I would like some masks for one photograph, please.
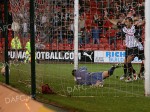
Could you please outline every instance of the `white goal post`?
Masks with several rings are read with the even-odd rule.
[[[77,69],[78,67],[78,24],[79,12],[79,8],[77,7],[79,7],[78,3],[79,5],[79,0],[74,0],[74,69]]]
[[[149,15],[150,11],[150,0],[145,0],[145,12],[146,24],[145,28],[146,26],[145,31],[145,96],[150,96],[150,13]]]

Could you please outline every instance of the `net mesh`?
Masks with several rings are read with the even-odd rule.
[[[42,84],[48,83],[58,94],[66,96],[67,95],[71,95],[75,97],[85,97],[108,96],[106,95],[115,96],[129,96],[127,95],[135,96],[139,96],[144,92],[140,91],[143,90],[143,81],[136,81],[129,84],[119,80],[119,78],[123,73],[123,69],[116,69],[115,74],[105,81],[105,85],[103,89],[91,86],[81,86],[75,85],[71,72],[73,68],[73,62],[74,56],[73,52],[74,30],[74,0],[35,0],[35,27],[34,25],[35,30],[36,44],[35,43],[36,51],[36,59],[41,63],[36,65],[36,74],[37,89],[41,87]],[[102,71],[106,71],[113,65],[108,63],[123,63],[124,59],[124,53],[125,47],[124,42],[122,38],[116,38],[117,34],[119,30],[116,25],[117,21],[122,21],[126,16],[130,17],[134,16],[137,20],[139,22],[144,20],[144,6],[143,4],[144,0],[120,0],[122,1],[114,0],[79,0],[79,30],[78,34],[79,44],[79,66],[87,66],[90,72]],[[23,49],[25,49],[26,44],[30,36],[30,25],[29,14],[30,16],[29,7],[29,0],[10,0],[10,10],[12,14],[13,20],[18,22],[20,27],[17,33],[19,35]],[[30,68],[29,64],[24,62],[24,59],[21,54],[20,58],[24,64],[19,64],[17,67],[12,65],[12,69],[14,69],[14,73],[18,72],[19,76],[17,75],[17,80],[21,83],[28,85],[27,87],[30,88]],[[99,29],[97,34],[98,38],[94,38],[93,31],[92,33],[93,28]],[[144,39],[144,30],[141,30],[141,35],[143,41]],[[139,69],[139,65],[134,65],[137,71]],[[105,17],[108,17],[112,22],[108,21]],[[137,57],[134,62],[139,63]],[[10,38],[13,35],[9,34]],[[26,52],[23,50],[19,52]],[[17,83],[15,80],[13,83]],[[103,63],[99,64],[96,63]]]

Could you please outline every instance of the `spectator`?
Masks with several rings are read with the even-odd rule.
[[[99,16],[98,18],[98,14],[95,13],[93,17],[94,17],[94,22],[97,23]]]
[[[74,37],[73,32],[69,26],[67,33],[67,35],[68,43],[71,44],[73,43],[73,39]]]
[[[20,39],[17,34],[16,36],[15,34],[15,36],[11,41],[11,49],[15,50],[15,60],[13,61],[17,62],[18,60],[18,50],[22,49],[22,47]]]
[[[73,21],[70,21],[70,27],[71,31],[75,32],[74,31],[74,25]]]
[[[49,38],[48,35],[43,32],[40,32],[40,37],[39,38],[42,43],[48,43],[49,42]]]
[[[24,39],[26,36],[27,38],[28,30],[27,20],[22,20],[24,21],[22,25],[23,31],[23,35]]]
[[[62,27],[59,27],[58,32],[58,41],[59,43],[63,43],[63,33],[62,35],[63,31],[62,33]]]
[[[11,49],[13,49],[17,50],[22,49],[20,38],[16,35],[11,41]]]
[[[16,37],[18,35],[20,28],[19,20],[14,18],[14,20],[12,24],[11,29],[12,29],[14,33],[13,37]]]
[[[47,22],[47,18],[46,14],[44,14],[41,19],[41,23],[44,24]]]
[[[96,24],[92,30],[92,32],[93,44],[97,43],[98,45],[100,42],[99,43],[100,35],[101,32],[97,25]]]
[[[79,18],[79,24],[78,28],[79,26],[79,31],[80,31],[85,28],[85,20],[81,15]]]
[[[102,21],[103,18],[99,15],[97,20],[95,20],[95,22],[101,30],[103,27],[103,19]]]
[[[45,45],[38,39],[35,44],[35,46],[36,50],[45,49]]]
[[[107,36],[109,40],[109,44],[112,45],[113,42],[114,44],[114,48],[116,49],[117,44],[116,39],[117,41],[116,32],[118,32],[114,29],[110,27],[109,28],[106,33],[106,38]]]
[[[56,14],[55,13],[53,20],[54,26],[58,26],[59,24],[59,19],[60,19],[58,15]]]
[[[82,36],[83,30],[79,30],[78,33],[78,39],[79,45],[82,45],[83,43]]]
[[[34,26],[35,38],[37,35],[37,25],[35,23]]]
[[[133,20],[135,12],[133,9],[130,9],[128,13],[127,12],[127,17],[131,17]]]
[[[27,63],[31,62],[31,52],[30,39],[28,39],[28,41],[26,43],[25,47],[26,53],[25,51],[26,55],[24,62]]]
[[[86,29],[84,29],[83,34],[84,38],[84,42],[85,44],[89,44],[90,42],[91,34],[90,30]]]

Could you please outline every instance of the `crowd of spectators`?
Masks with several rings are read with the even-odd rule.
[[[118,26],[120,25],[116,24],[112,24],[113,22],[117,23],[121,23],[126,17],[132,17],[135,22],[139,22],[144,20],[144,0],[79,0],[79,21],[78,28],[79,32],[78,35],[80,48],[87,44],[92,44],[105,45],[103,46],[110,44],[114,50],[117,49],[117,43],[123,44],[123,43],[122,39],[118,38],[117,39],[117,34],[120,30]],[[47,44],[73,44],[74,38],[74,4],[74,0],[35,0],[35,27],[34,25],[35,30],[36,42],[39,43],[46,45]],[[10,2],[9,16],[11,19],[11,15],[13,19],[12,23],[10,20],[11,25],[15,22],[19,23],[20,28],[18,34],[22,39],[28,38],[30,29],[29,22],[30,17],[29,12],[29,0],[9,0]],[[3,11],[1,10],[4,8],[0,8],[0,25],[4,20],[2,16]],[[0,30],[0,38],[2,38],[2,35]],[[14,33],[10,37],[14,38]],[[110,21],[105,18],[107,16],[110,20]],[[142,33],[142,27],[140,30],[141,30]]]

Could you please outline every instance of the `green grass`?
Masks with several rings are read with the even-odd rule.
[[[37,64],[36,67],[36,71],[37,93],[37,99],[43,101],[54,104],[59,105],[60,105],[65,108],[69,109],[84,112],[82,111],[97,112],[149,112],[149,108],[150,98],[145,97],[144,94],[144,82],[145,81],[141,80],[134,81],[130,83],[125,83],[124,81],[120,81],[119,78],[123,73],[123,69],[121,68],[116,69],[113,75],[104,81],[104,87],[102,88],[94,88],[90,86],[79,86],[75,85],[71,72],[73,68],[73,64]],[[30,65],[28,64],[21,64],[19,65],[11,65],[10,83],[13,87],[17,88],[27,94],[30,94]],[[81,64],[78,66],[86,66],[90,72],[94,72],[108,70],[111,66],[111,64]],[[43,83],[45,84],[47,83],[53,88],[56,93],[57,91],[57,95],[46,95],[39,93],[39,89]],[[138,72],[139,70],[139,65],[135,64],[134,67]],[[0,76],[0,81],[4,83],[4,77]],[[70,93],[67,92],[70,91]]]

